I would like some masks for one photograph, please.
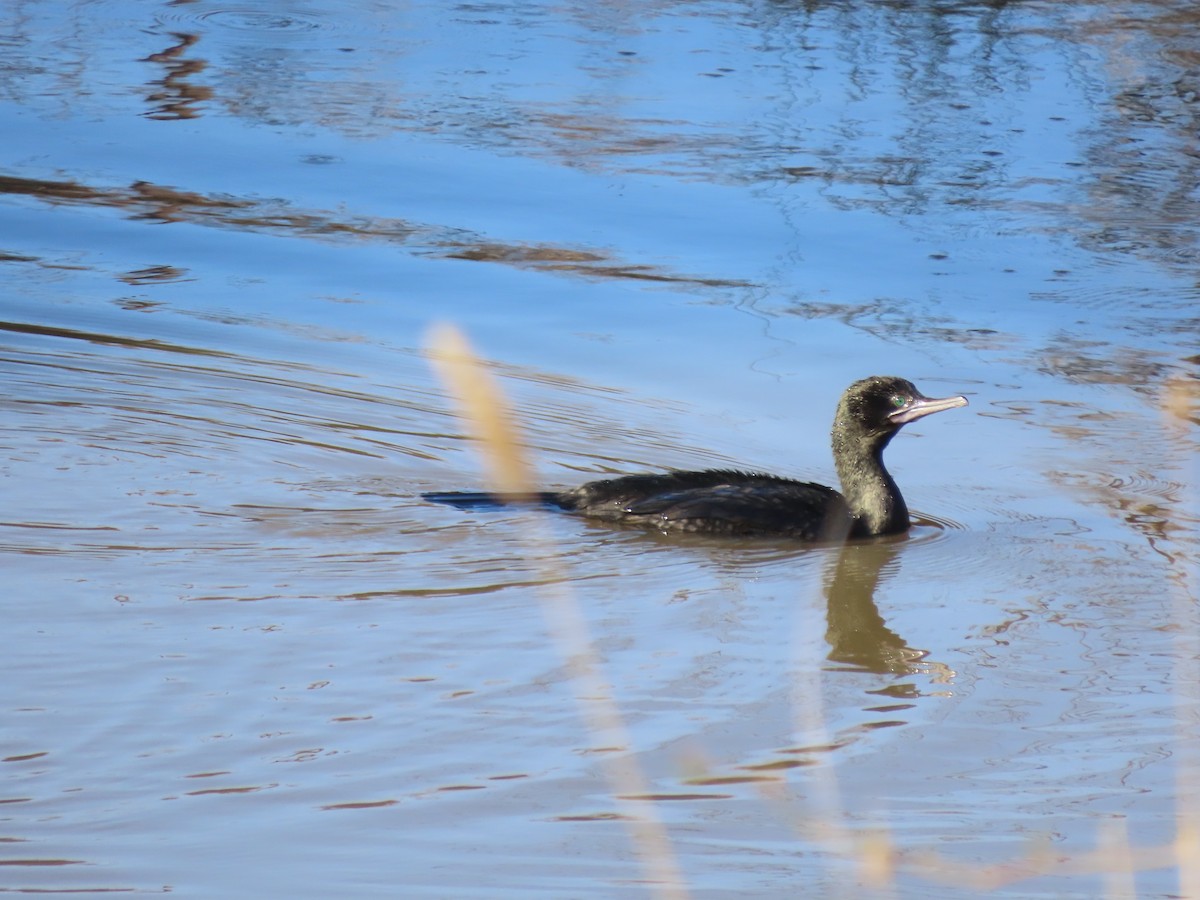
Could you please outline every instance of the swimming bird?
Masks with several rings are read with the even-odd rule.
[[[897,534],[910,528],[908,509],[898,487],[882,461],[882,452],[903,425],[933,413],[968,405],[962,395],[939,399],[927,398],[908,380],[893,376],[874,376],[851,383],[839,401],[831,433],[833,455],[842,493],[827,486],[758,473],[721,469],[639,474],[594,481],[564,491],[540,491],[528,496],[477,492],[437,492],[422,494],[426,499],[466,509],[523,502],[532,502],[619,525],[633,525],[670,532],[731,536],[767,535],[815,541]]]

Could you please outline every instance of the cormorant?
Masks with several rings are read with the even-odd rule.
[[[843,493],[822,485],[763,474],[721,469],[631,475],[594,481],[564,491],[540,491],[528,496],[467,492],[438,492],[422,494],[426,499],[463,508],[532,502],[620,525],[633,525],[671,532],[732,536],[766,535],[816,541],[894,534],[906,531],[910,525],[907,506],[895,482],[882,463],[882,452],[903,425],[935,412],[968,405],[963,396],[934,399],[923,396],[911,382],[895,376],[874,376],[854,382],[841,396],[831,432],[833,454]]]

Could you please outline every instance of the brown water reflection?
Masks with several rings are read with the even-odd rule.
[[[668,283],[694,284],[712,287],[747,287],[744,281],[673,273],[656,266],[624,263],[596,251],[541,245],[504,245],[453,226],[420,225],[396,219],[367,219],[341,220],[331,213],[297,211],[284,202],[206,196],[162,185],[138,181],[126,188],[95,188],[73,182],[42,181],[0,176],[0,194],[26,195],[52,204],[65,203],[124,209],[132,219],[165,223],[191,223],[255,233],[270,233],[306,239],[367,239],[409,245],[413,251],[472,261],[491,262],[606,279],[621,278]],[[156,280],[176,280],[182,272],[170,266],[157,266],[119,276],[128,284],[146,284]],[[9,262],[38,261],[35,257],[9,256]]]
[[[202,59],[188,59],[186,54],[199,40],[199,35],[179,32],[170,34],[178,43],[146,56],[143,61],[161,65],[165,71],[163,78],[157,82],[158,89],[150,92],[145,99],[153,105],[151,111],[144,114],[150,118],[160,120],[184,120],[194,118],[201,114],[199,106],[213,98],[214,92],[210,87],[195,83],[193,79],[207,68],[207,62]]]

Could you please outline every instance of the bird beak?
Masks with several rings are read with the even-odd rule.
[[[962,396],[957,396],[937,399],[916,395],[908,404],[888,415],[888,420],[897,425],[902,425],[931,414],[950,409],[969,405],[967,399]]]

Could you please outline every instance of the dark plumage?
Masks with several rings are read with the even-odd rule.
[[[900,533],[909,529],[908,507],[881,459],[884,448],[904,424],[939,411],[967,405],[965,397],[925,398],[910,381],[897,377],[874,376],[853,383],[841,396],[831,434],[834,459],[843,494],[825,486],[762,474],[725,470],[642,474],[595,481],[560,492],[538,492],[531,497],[453,492],[423,494],[426,499],[465,508],[531,501],[604,521],[659,529],[663,531],[720,535],[773,535],[815,541]]]

